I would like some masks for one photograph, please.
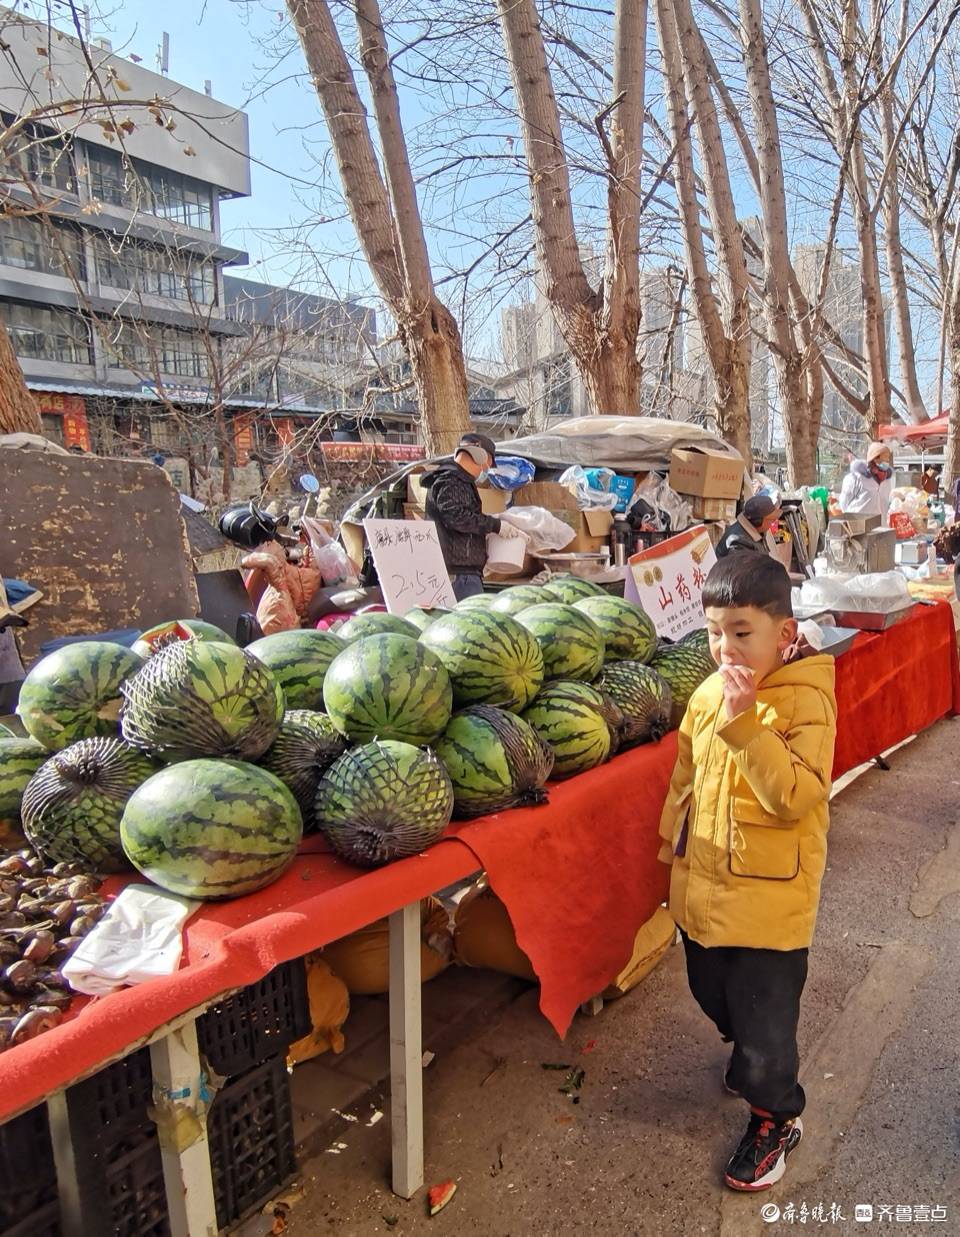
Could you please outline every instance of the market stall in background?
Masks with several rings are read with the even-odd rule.
[[[582,1003],[620,997],[639,984],[670,946],[674,927],[661,909],[667,870],[656,862],[658,821],[684,708],[713,668],[698,598],[721,537],[748,499],[774,490],[723,442],[698,427],[637,418],[589,418],[507,446],[481,496],[486,510],[514,521],[525,537],[490,546],[486,591],[457,604],[423,502],[421,463],[386,481],[347,512],[339,531],[304,505],[295,515],[237,507],[219,522],[224,538],[243,549],[243,575],[190,518],[188,540],[169,481],[151,465],[135,465],[117,501],[162,477],[165,489],[143,534],[177,550],[178,605],[144,578],[141,544],[119,537],[111,555],[96,559],[95,526],[110,515],[111,463],[31,454],[20,471],[56,476],[53,498],[77,531],[61,571],[53,542],[34,559],[30,540],[56,513],[15,494],[5,510],[16,577],[42,576],[22,686],[0,743],[0,806],[6,849],[0,861],[0,1107],[0,1234],[199,1233],[230,1226],[268,1200],[296,1170],[288,1069],[343,1049],[351,998],[391,991],[395,1189],[408,1197],[422,1184],[420,985],[451,965],[491,967],[540,985],[541,1010],[562,1036]],[[960,706],[954,605],[935,605],[927,592],[954,586],[937,552],[941,513],[918,486],[893,490],[891,524],[842,512],[826,490],[774,496],[781,515],[764,544],[793,576],[806,647],[838,657],[838,775],[867,762]],[[74,615],[63,583],[82,577],[81,533],[96,584]],[[893,710],[876,688],[895,674],[918,687]],[[41,1165],[31,1197],[13,1193],[23,1164]],[[220,579],[196,590],[202,553]],[[581,860],[600,830],[606,844],[586,870]],[[430,896],[470,877],[453,902]]]

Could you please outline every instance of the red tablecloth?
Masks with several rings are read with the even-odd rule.
[[[839,717],[833,777],[838,777],[921,731],[951,712],[960,712],[960,678],[954,617],[950,604],[916,605],[910,617],[883,633],[858,635],[853,648],[838,660],[836,689]]]
[[[207,906],[186,925],[184,962],[177,974],[86,1003],[75,1018],[43,1036],[0,1055],[0,1121],[146,1037],[169,1020],[223,992],[253,983],[281,962],[317,948],[483,867],[508,909],[520,944],[531,960],[541,982],[541,1009],[562,1036],[580,1002],[603,989],[628,959],[636,931],[666,894],[667,869],[656,862],[658,817],[675,755],[675,735],[658,744],[623,754],[607,765],[552,788],[549,805],[504,813],[450,828],[448,837],[425,854],[364,874],[325,853],[302,853],[282,879],[264,891],[241,900]],[[960,677],[950,607],[919,607],[911,619],[878,636],[862,636],[838,664],[839,740],[834,771],[838,776],[960,707]]]

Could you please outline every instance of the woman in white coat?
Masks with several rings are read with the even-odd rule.
[[[843,482],[839,500],[840,509],[844,514],[887,517],[893,486],[893,464],[891,450],[881,442],[872,442],[868,448],[865,460],[854,460]]]

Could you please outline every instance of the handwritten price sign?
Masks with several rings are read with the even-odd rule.
[[[362,523],[378,574],[388,612],[401,616],[414,607],[430,608],[435,607],[454,608],[456,601],[442,554],[434,522],[424,520],[387,520],[369,519]]]
[[[629,560],[630,573],[626,579],[625,595],[628,599],[638,601],[654,622],[658,635],[677,641],[688,632],[704,626],[702,591],[706,576],[717,560],[707,532],[702,526],[698,526],[632,556]]]

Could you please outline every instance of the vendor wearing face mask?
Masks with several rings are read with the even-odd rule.
[[[891,451],[882,442],[872,442],[868,448],[865,460],[854,460],[843,482],[839,500],[840,509],[845,514],[871,516],[879,516],[886,521],[893,485],[893,464]]]
[[[435,522],[444,559],[449,572],[455,596],[459,600],[483,592],[482,574],[487,560],[486,536],[494,532],[506,537],[523,535],[509,524],[484,513],[477,487],[486,479],[487,472],[494,464],[494,443],[485,434],[469,433],[462,437],[452,462],[443,463],[422,479],[427,492],[425,510],[426,518]]]

